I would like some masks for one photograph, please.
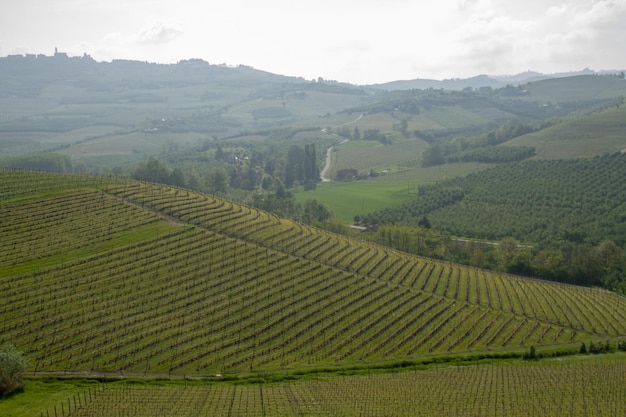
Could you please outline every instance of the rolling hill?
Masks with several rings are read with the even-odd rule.
[[[188,190],[126,180],[1,170],[0,238],[0,313],[0,344],[12,342],[29,356],[31,371],[104,372],[150,375],[170,374],[203,376],[389,363],[445,356],[483,354],[520,355],[530,349],[577,349],[581,342],[622,339],[626,337],[626,299],[608,291],[537,281],[408,255],[384,247],[314,229],[240,204]]]
[[[290,124],[319,117],[362,104],[369,94],[362,87],[330,82],[311,82],[302,78],[277,75],[242,65],[235,67],[211,64],[203,60],[191,59],[168,65],[128,60],[114,60],[110,62],[97,62],[90,57],[44,56],[17,56],[0,58],[0,148],[4,154],[22,154],[37,151],[62,150],[75,157],[93,157],[108,155],[156,154],[170,140],[182,146],[199,139],[228,137],[248,130]]]
[[[624,135],[626,128],[626,107],[620,105],[605,110],[585,115],[555,120],[553,125],[544,129],[512,139],[501,146],[531,146],[535,148],[537,154],[535,159],[562,159],[586,157],[626,150],[626,142]]]

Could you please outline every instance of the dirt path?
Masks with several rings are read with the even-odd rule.
[[[331,155],[332,157],[332,152],[337,145],[333,145],[327,149],[325,165],[320,173],[320,178],[322,182],[329,182],[332,180],[326,176],[328,171],[329,171],[332,164]],[[365,114],[360,114],[356,119],[347,122],[333,127],[333,128],[337,128],[346,126],[355,123],[363,118]],[[340,145],[348,141],[350,139],[346,138],[340,141],[338,145]],[[322,131],[326,132],[326,129],[322,129]],[[336,133],[332,135],[337,136]]]
[[[126,378],[139,379],[221,379],[221,374],[213,375],[207,375],[203,376],[197,375],[173,374],[161,373],[142,373],[118,371],[119,372],[89,371],[49,371],[47,372],[26,372],[25,375],[34,376],[74,377],[95,378],[118,378],[122,379]]]

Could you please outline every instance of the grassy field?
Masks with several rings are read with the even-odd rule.
[[[418,185],[430,184],[479,171],[494,166],[490,164],[467,163],[448,164],[430,167],[419,167],[416,159],[406,160],[407,156],[423,150],[423,142],[416,140],[409,140],[397,144],[386,146],[374,141],[350,141],[338,146],[339,150],[331,154],[332,165],[330,176],[336,175],[337,169],[353,168],[358,169],[363,173],[369,173],[366,168],[372,164],[378,164],[374,170],[379,176],[364,180],[343,182],[337,181],[318,183],[315,190],[304,192],[300,190],[295,193],[296,201],[303,203],[309,199],[315,199],[331,208],[335,216],[345,222],[352,222],[355,215],[361,215],[389,207],[397,206],[414,199]],[[401,166],[396,158],[403,158],[407,163]]]
[[[111,417],[123,415],[144,416],[166,415],[171,417],[195,415],[228,416],[373,416],[391,415],[398,416],[521,416],[616,416],[626,414],[626,356],[622,353],[599,356],[580,356],[556,361],[485,363],[466,366],[446,366],[416,367],[393,373],[365,373],[339,376],[315,375],[295,380],[234,385],[222,382],[174,381],[142,381],[130,380],[96,384],[91,380],[36,379],[29,381],[24,393],[0,402],[0,414],[7,417],[22,417],[54,414],[54,409],[76,417]]]
[[[370,181],[360,181],[356,182],[345,182],[319,183],[315,190],[295,192],[296,201],[303,203],[307,200],[314,199],[332,208],[334,216],[347,223],[352,222],[355,215],[362,214],[392,206],[400,205],[415,198],[416,191],[415,184],[368,182]]]
[[[479,163],[456,163],[452,164],[447,164],[429,167],[414,167],[407,169],[401,169],[397,172],[392,172],[389,174],[370,179],[371,182],[380,183],[401,183],[414,185],[418,185],[425,182],[430,183],[449,179],[461,176],[465,176],[469,174],[493,167],[493,164]]]
[[[390,145],[384,145],[377,141],[352,140],[338,146],[333,156],[333,165],[330,174],[335,177],[337,171],[343,169],[355,169],[360,172],[369,173],[371,169],[377,172],[386,171],[394,173],[404,169],[416,166],[421,158],[421,154],[427,146],[425,142],[419,139],[411,139],[409,140],[398,140]]]
[[[508,142],[502,146],[531,146],[535,147],[538,159],[555,159],[574,158],[598,155],[620,151],[626,148],[626,139],[624,135],[626,127],[626,105],[619,108],[614,108],[578,118],[566,119],[562,122],[546,129],[519,137]]]
[[[98,380],[85,378],[86,379],[73,378],[69,379],[57,378],[31,378],[27,377],[24,391],[4,399],[0,398],[0,414],[4,417],[27,417],[45,415],[55,416],[54,411],[57,407],[57,415],[61,415],[63,403],[63,409],[67,410],[68,405],[67,400],[78,395],[82,395],[86,392],[89,399],[89,393],[96,393],[96,388],[99,384]]]
[[[530,95],[530,99],[556,103],[560,102],[615,97],[622,95],[626,95],[626,81],[622,78],[610,76],[583,75],[577,76],[545,80],[532,83],[525,86]]]
[[[435,108],[422,111],[419,116],[424,119],[432,121],[441,127],[450,128],[455,128],[474,125],[478,125],[484,123],[494,117],[478,110],[471,111],[458,106],[451,106],[444,108]],[[426,125],[422,127],[416,127],[419,129],[429,129],[433,127]]]
[[[105,135],[81,142],[60,151],[76,158],[85,158],[115,155],[143,155],[150,154],[155,155],[167,148],[168,144],[173,143],[182,146],[202,140],[206,136],[196,133],[149,133],[137,131]]]

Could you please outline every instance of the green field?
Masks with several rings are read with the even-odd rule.
[[[410,140],[398,140],[390,145],[384,145],[377,141],[353,140],[337,146],[333,156],[333,165],[330,173],[333,177],[338,170],[351,168],[362,172],[369,173],[371,169],[377,172],[386,171],[394,173],[404,169],[416,166],[421,158],[421,154],[428,144],[418,139],[412,139]]]
[[[600,99],[610,97],[616,97],[622,95],[626,95],[626,83],[622,77],[608,76],[582,75],[576,76],[544,80],[528,84],[525,87],[533,100],[540,100],[546,102],[560,103],[570,101],[577,101],[589,99]]]
[[[386,183],[362,181],[356,182],[345,182],[319,183],[315,190],[295,192],[296,201],[303,204],[306,200],[314,199],[332,208],[334,216],[347,223],[351,223],[355,215],[364,214],[374,210],[380,210],[384,208],[401,204],[413,200],[416,194],[414,182],[405,184],[399,183]]]
[[[33,378],[27,377],[24,391],[7,398],[0,398],[0,414],[4,417],[26,417],[46,415],[54,416],[54,411],[57,407],[57,415],[62,415],[62,410],[67,410],[68,405],[67,400],[78,395],[84,395],[86,392],[89,399],[89,393],[95,393],[99,383],[97,379],[90,379],[86,378],[82,379],[76,378],[65,379],[61,378]]]
[[[561,159],[600,155],[620,151],[626,149],[626,107],[621,105],[619,109],[615,108],[585,116],[567,119],[560,123],[548,128],[516,138],[508,142],[503,146],[531,146],[535,147],[538,159]]]
[[[493,364],[487,363],[456,367],[417,367],[394,373],[376,373],[336,376],[317,375],[297,380],[234,385],[222,382],[174,381],[143,382],[132,380],[103,383],[78,379],[36,379],[29,381],[25,393],[0,402],[0,414],[7,417],[23,417],[64,413],[77,417],[109,417],[127,415],[138,417],[161,415],[172,417],[195,415],[228,416],[271,416],[282,417],[308,415],[317,416],[440,416],[444,415],[465,416],[561,416],[578,417],[623,415],[626,411],[626,357],[621,353],[607,356],[584,356],[557,361],[549,360],[533,363],[512,362]]]

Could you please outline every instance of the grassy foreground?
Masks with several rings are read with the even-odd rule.
[[[571,357],[567,359],[486,363],[464,366],[415,368],[400,372],[351,375],[317,376],[297,380],[248,384],[235,384],[222,382],[110,380],[104,383],[81,379],[42,378],[31,380],[23,393],[0,401],[0,414],[7,417],[45,416],[64,413],[73,417],[156,416],[173,417],[195,415],[228,416],[381,416],[385,415],[402,416],[532,416],[616,416],[626,414],[626,355],[621,352],[607,355]]]

